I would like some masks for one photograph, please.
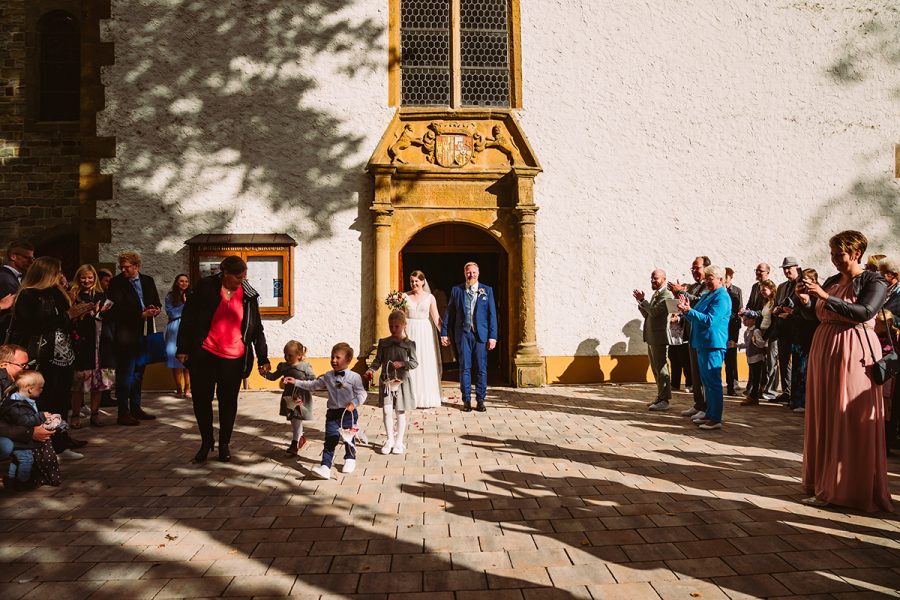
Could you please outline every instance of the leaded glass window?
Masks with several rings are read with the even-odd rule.
[[[400,0],[400,38],[401,104],[409,106],[477,106],[510,107],[509,0]]]

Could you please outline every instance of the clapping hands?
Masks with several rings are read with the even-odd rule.
[[[634,289],[632,293],[633,297],[635,298],[638,303],[643,302],[645,298],[645,294],[644,292],[640,290]]]
[[[674,282],[670,281],[667,285],[669,291],[676,295],[683,291],[686,286],[679,281],[681,280],[677,280]]]

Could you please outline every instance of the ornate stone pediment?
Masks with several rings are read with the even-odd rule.
[[[368,168],[380,166],[401,166],[405,169],[482,171],[487,170],[505,170],[520,167],[540,168],[520,127],[511,112],[465,111],[455,112],[418,110],[414,111],[399,111],[391,122],[369,162]]]

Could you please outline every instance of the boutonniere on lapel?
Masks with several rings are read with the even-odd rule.
[[[477,294],[480,298],[481,297],[485,296],[486,293],[484,288],[480,288],[477,290]]]

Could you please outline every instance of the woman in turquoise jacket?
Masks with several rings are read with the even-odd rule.
[[[707,405],[705,419],[697,421],[701,430],[713,430],[722,428],[723,397],[722,382],[722,368],[728,340],[728,326],[731,315],[731,299],[724,285],[725,272],[720,266],[709,266],[704,269],[704,282],[707,290],[693,309],[683,295],[678,306],[684,317],[690,321],[692,325],[690,342],[697,352],[700,374],[704,389]]]

